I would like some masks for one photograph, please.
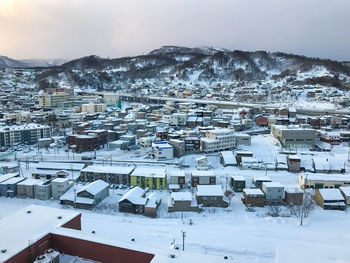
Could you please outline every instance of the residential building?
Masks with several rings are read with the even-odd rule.
[[[49,126],[42,125],[38,124],[27,124],[29,125],[11,126],[5,126],[0,129],[0,150],[3,150],[15,144],[19,144],[32,145],[38,143],[39,139],[46,138],[50,137],[50,130]]]
[[[220,160],[221,164],[226,167],[227,166],[237,166],[237,162],[236,158],[233,153],[232,151],[223,151],[221,152],[220,153]]]
[[[216,183],[216,177],[213,171],[206,171],[196,170],[192,170],[191,173],[191,183],[193,187],[196,187],[198,185],[215,185]]]
[[[264,193],[259,189],[243,189],[243,192],[241,200],[242,200],[243,204],[247,206],[248,207],[264,207],[265,203],[264,197]]]
[[[284,203],[287,205],[301,205],[303,202],[303,191],[299,188],[286,188],[285,191]]]
[[[159,160],[170,160],[174,158],[173,151],[173,146],[171,145],[167,142],[154,142],[153,144],[152,142],[153,153],[156,159]]]
[[[208,130],[205,135],[205,138],[201,138],[201,150],[205,152],[211,152],[234,149],[233,148],[237,145],[236,144],[235,134],[233,130],[225,129],[218,129],[214,130]]]
[[[71,205],[77,208],[84,209],[92,209],[107,197],[109,196],[109,184],[102,180],[98,180],[84,186],[76,185],[72,187],[64,194],[60,198],[60,203],[63,205]]]
[[[279,205],[283,204],[284,196],[284,188],[282,184],[278,182],[263,182],[262,185],[262,191],[264,192],[265,196],[265,204],[268,205]]]
[[[131,185],[138,186],[142,188],[146,188],[147,187],[151,189],[160,189],[164,190],[166,187],[166,172],[165,168],[161,167],[150,167],[144,166],[146,167],[138,167],[134,170],[130,176],[130,181]]]
[[[185,187],[186,181],[185,172],[182,170],[170,170],[168,174],[169,176],[169,190],[175,191],[181,189],[182,189]]]
[[[236,141],[235,145],[237,146],[242,145],[250,146],[251,144],[251,139],[250,135],[246,134],[236,134],[235,137]]]
[[[123,184],[125,185],[130,183],[130,177],[131,173],[135,170],[134,166],[107,166],[91,165],[93,166],[88,166],[85,168],[81,170],[80,174],[79,181],[88,182],[92,182],[100,179],[110,184]]]
[[[104,112],[107,108],[106,104],[100,103],[95,103],[91,101],[87,104],[82,104],[81,106],[81,110],[82,112],[86,112],[90,114],[96,113],[99,112]]]
[[[184,155],[185,153],[185,142],[183,140],[175,139],[171,139],[170,138],[169,143],[173,148],[173,151],[174,157],[178,158]]]
[[[34,198],[36,199],[45,200],[49,200],[52,196],[52,179],[49,180],[41,181],[34,185]]]
[[[227,201],[223,199],[224,194],[222,189],[220,185],[197,185],[196,197],[198,205],[202,205],[205,207],[225,207],[229,206]]]
[[[199,208],[197,204],[196,198],[193,197],[191,192],[172,192],[168,202],[168,212],[184,212],[188,211],[199,212]]]
[[[12,198],[16,196],[17,194],[17,184],[25,180],[25,178],[21,177],[14,177],[0,183],[0,196],[4,197],[8,197]]]

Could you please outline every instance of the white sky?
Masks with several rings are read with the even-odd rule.
[[[279,51],[340,60],[350,60],[350,0],[344,0],[0,0],[0,54],[18,59],[29,58],[65,58],[69,59],[94,54],[104,57],[117,57],[143,54],[163,45],[178,45],[191,47],[202,46],[210,46],[253,51],[258,50]]]

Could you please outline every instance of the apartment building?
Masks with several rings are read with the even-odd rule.
[[[40,95],[38,100],[39,104],[39,106],[44,108],[47,107],[64,107],[65,103],[67,103],[69,99],[69,94],[65,92],[55,92],[52,94],[44,93]]]
[[[12,126],[6,126],[0,129],[0,146],[1,150],[7,149],[9,147],[15,144],[19,144],[32,145],[38,143],[39,139],[46,138],[50,137],[50,130],[49,126],[37,124],[28,124],[30,125]]]
[[[201,138],[201,150],[205,152],[212,152],[225,150],[229,150],[234,148],[236,144],[236,140],[234,131],[229,129],[217,129],[215,130],[208,130],[205,135],[205,138]]]
[[[90,102],[86,104],[82,104],[81,109],[82,112],[86,112],[90,114],[92,114],[98,112],[104,112],[107,108],[106,104],[100,103],[95,103],[91,101]]]

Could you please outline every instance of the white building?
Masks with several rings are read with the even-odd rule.
[[[167,142],[156,142],[152,143],[153,152],[156,159],[161,160],[168,160],[173,159],[173,146],[172,146]]]
[[[106,104],[101,104],[103,103],[98,104],[93,102],[89,102],[88,104],[82,104],[81,109],[82,107],[82,112],[86,112],[90,114],[92,114],[98,112],[104,112],[107,108]]]
[[[52,181],[52,197],[57,200],[74,184],[70,184],[70,182],[68,178],[57,178],[53,180]]]
[[[217,129],[215,130],[210,130],[206,132],[205,138],[201,138],[201,150],[206,152],[210,152],[226,150],[232,149],[235,147],[236,143],[235,134],[233,130],[227,129]]]
[[[170,120],[169,118],[170,125],[177,126],[186,126],[187,116],[187,114],[183,113],[175,113],[171,115],[170,116]]]

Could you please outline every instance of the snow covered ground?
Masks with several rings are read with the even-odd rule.
[[[294,217],[279,217],[273,218],[266,215],[268,208],[260,208],[253,212],[247,212],[241,203],[237,194],[234,198],[230,207],[226,209],[208,209],[201,213],[184,213],[184,220],[181,219],[181,214],[177,214],[167,217],[153,219],[129,214],[119,213],[112,215],[80,210],[82,214],[82,231],[88,233],[95,231],[97,236],[127,243],[134,239],[137,244],[159,250],[168,251],[174,239],[177,246],[182,247],[181,231],[186,231],[185,252],[180,250],[175,253],[197,253],[201,255],[195,262],[212,262],[212,257],[223,262],[275,262],[276,248],[281,247],[296,251],[304,246],[331,248],[335,246],[344,252],[348,251],[347,245],[350,241],[350,234],[346,231],[350,226],[350,216],[348,212],[336,211],[324,211],[317,207],[305,221],[303,226],[299,226],[299,219]],[[8,214],[33,203],[43,205],[61,207],[56,201],[41,201],[29,199],[10,199],[0,198],[0,218]],[[338,258],[346,261],[350,258]],[[229,259],[224,261],[225,255]],[[191,218],[193,225],[189,224]]]
[[[346,231],[350,226],[350,216],[348,211],[324,211],[317,206],[305,220],[303,226],[300,226],[299,219],[290,215],[288,208],[284,208],[279,217],[272,217],[268,215],[269,208],[257,208],[252,212],[248,212],[240,200],[241,194],[237,193],[233,198],[231,204],[228,208],[205,208],[203,212],[167,213],[167,200],[170,194],[166,191],[157,191],[162,197],[162,203],[158,212],[158,218],[153,219],[138,215],[119,213],[117,202],[126,190],[116,189],[111,189],[109,197],[102,202],[92,211],[79,210],[82,214],[82,231],[88,233],[95,231],[96,235],[104,238],[116,240],[127,243],[134,239],[137,244],[168,253],[174,253],[180,258],[191,258],[191,262],[275,262],[279,263],[283,261],[276,261],[276,254],[280,260],[291,251],[302,251],[306,247],[310,248],[310,254],[318,252],[318,247],[322,247],[322,253],[334,256],[332,251],[335,246],[338,251],[334,262],[350,262],[350,257],[347,246],[350,242],[350,233]],[[207,155],[208,162],[217,176],[217,183],[225,187],[227,175],[244,175],[248,187],[253,176],[267,174],[274,182],[280,182],[286,187],[297,187],[298,183],[297,174],[284,171],[244,170],[235,167],[223,167],[220,163],[218,153]],[[269,135],[252,136],[252,146],[241,146],[241,150],[248,150],[253,152],[255,158],[259,160],[272,161],[279,153],[280,145]],[[43,201],[32,199],[0,198],[0,218],[31,204],[35,204],[70,209],[74,208],[60,205],[56,200]],[[320,152],[298,151],[300,155],[315,155],[319,157],[330,156],[347,161],[348,147],[344,145],[334,146],[331,153]],[[97,153],[101,160],[109,155],[114,154],[113,160],[134,158],[142,161],[142,156],[137,158],[133,152],[112,152],[104,150]],[[185,171],[195,169],[195,159],[203,154],[184,156]],[[36,164],[30,162],[28,170],[22,162],[22,174],[29,178]],[[181,231],[186,231],[185,252],[182,252],[182,240]],[[174,250],[170,248],[174,239],[180,250]],[[166,165],[167,170],[178,169],[175,165]],[[55,153],[49,153],[42,158],[53,157]],[[55,157],[68,155],[62,151]],[[139,155],[146,153],[149,149],[144,149]],[[350,168],[347,163],[347,175]],[[304,262],[312,262],[312,258],[307,260]]]

